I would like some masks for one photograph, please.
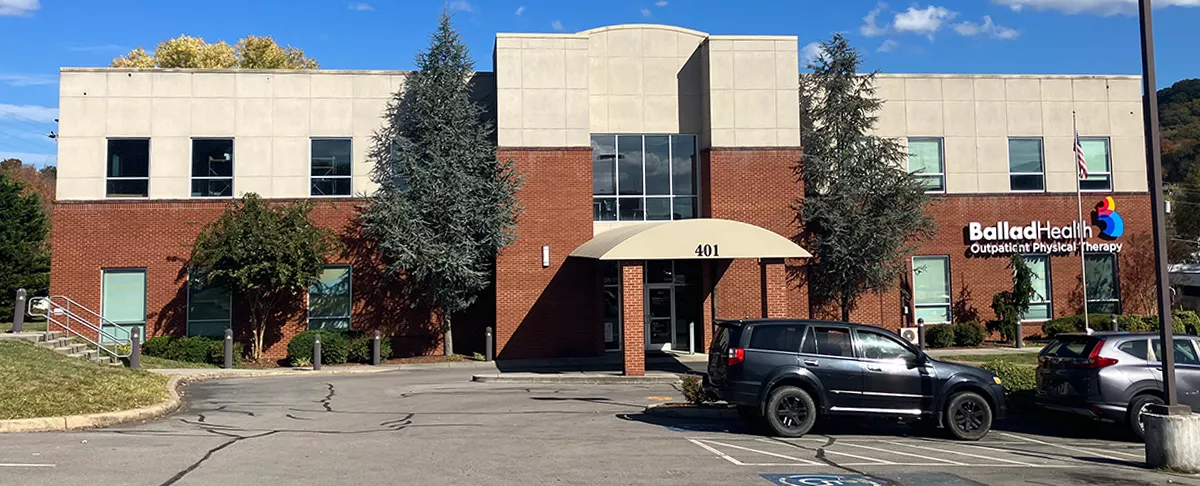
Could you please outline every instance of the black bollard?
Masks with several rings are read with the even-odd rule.
[[[372,365],[379,365],[381,362],[381,352],[380,333],[377,329],[374,333],[373,341],[372,358]]]
[[[1110,318],[1111,322],[1111,329],[1114,333],[1115,332],[1119,331],[1119,326],[1117,317],[1114,313]]]
[[[313,352],[312,365],[313,370],[321,370],[321,334],[317,332],[314,336]]]
[[[136,326],[132,328],[131,337],[131,353],[129,358],[130,368],[136,369],[140,368],[141,346],[141,342],[140,329]]]
[[[493,330],[491,326],[485,328],[485,361],[489,362],[493,360],[493,353],[494,341]]]
[[[12,333],[19,333],[23,332],[23,324],[26,307],[26,301],[27,293],[25,289],[17,289],[14,305]]]
[[[224,361],[223,365],[225,369],[233,369],[233,337],[231,329],[226,329],[225,331],[224,344]]]
[[[918,318],[917,322],[918,332],[918,341],[919,349],[923,351],[926,349],[925,330],[925,323],[923,318]]]

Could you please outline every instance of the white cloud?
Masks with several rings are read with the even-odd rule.
[[[887,39],[877,48],[876,52],[886,53],[894,51],[899,46],[899,42],[891,39]]]
[[[919,9],[910,6],[905,12],[897,13],[893,23],[893,28],[898,32],[903,32],[927,35],[931,37],[942,27],[944,22],[954,19],[959,14],[944,7],[931,5],[923,9]]]
[[[953,26],[954,30],[960,35],[969,37],[980,35],[994,38],[1002,40],[1010,40],[1015,39],[1021,34],[1017,30],[995,24],[991,16],[985,15],[982,23],[975,23],[968,21],[964,21]]]
[[[551,25],[553,29],[554,30],[560,32],[561,32],[565,30],[560,20],[554,20]]]
[[[1137,0],[992,0],[993,3],[1009,6],[1014,12],[1021,12],[1026,6],[1039,11],[1054,10],[1069,14],[1091,14],[1103,16],[1122,15],[1132,15],[1136,13],[1138,4]],[[1156,8],[1173,7],[1200,7],[1200,0],[1154,0],[1153,4]]]
[[[13,105],[0,103],[0,120],[5,119],[20,119],[43,123],[52,123],[58,117],[58,108],[53,108],[34,105]]]
[[[17,87],[48,85],[58,84],[58,79],[56,76],[40,74],[10,74],[0,73],[0,83],[4,83],[10,86]]]
[[[349,9],[357,11],[370,11],[375,10],[373,6],[367,3],[363,2],[359,2],[357,3],[353,3],[349,5]]]
[[[646,8],[642,8],[641,10],[640,8],[640,12],[643,17],[648,18],[652,16],[652,12],[650,9]]]
[[[665,7],[668,5],[668,1],[666,0],[660,0],[656,2],[655,5],[659,7]]]
[[[888,25],[879,26],[877,22],[880,14],[887,8],[886,4],[881,2],[863,18],[864,23],[860,28],[860,32],[863,36],[872,37],[882,35],[886,33],[888,29]]]
[[[40,0],[0,0],[0,16],[17,16],[30,14],[40,8]]]
[[[475,6],[469,2],[465,0],[454,0],[449,3],[449,9],[452,11],[471,12],[475,12]]]
[[[523,14],[526,10],[526,6],[522,5],[517,8],[515,14],[519,16]]]
[[[818,42],[810,42],[801,48],[800,53],[801,60],[806,64],[815,61],[825,53],[823,46]]]

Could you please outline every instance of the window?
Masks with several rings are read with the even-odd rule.
[[[222,288],[201,286],[189,279],[188,286],[188,299],[186,332],[187,336],[203,336],[219,338],[223,338],[225,330],[231,327],[232,308],[230,295]]]
[[[100,336],[101,342],[108,342],[131,339],[133,327],[139,328],[141,337],[145,340],[146,292],[146,269],[107,269],[102,271],[101,293],[101,314],[104,320],[102,323],[104,334]]]
[[[1084,191],[1108,191],[1112,189],[1111,170],[1111,162],[1108,138],[1080,138],[1080,144],[1083,149],[1088,169],[1088,178],[1080,181],[1080,188]]]
[[[318,280],[309,286],[308,329],[326,329],[349,330],[351,322],[351,266],[327,266],[322,273]]]
[[[857,332],[863,357],[867,359],[880,360],[911,360],[917,358],[914,353],[894,339],[877,332],[867,331],[861,330]]]
[[[593,159],[593,221],[631,221],[688,219],[697,217],[696,137],[692,135],[592,135]]]
[[[1191,365],[1200,365],[1200,359],[1191,340],[1184,338],[1174,338],[1174,360],[1176,364]],[[1151,346],[1154,352],[1155,357],[1154,361],[1160,361],[1163,352],[1160,339],[1152,339]]]
[[[1044,165],[1042,139],[1009,139],[1009,154],[1010,190],[1015,191],[1044,191]]]
[[[1052,315],[1051,283],[1049,259],[1048,255],[1023,255],[1022,257],[1032,274],[1031,281],[1033,292],[1027,312],[1020,317],[1024,321],[1042,321],[1050,319]]]
[[[233,180],[233,139],[192,139],[192,164],[191,197],[230,197],[234,194],[232,190]]]
[[[950,288],[949,256],[935,256],[931,257],[913,257],[913,277],[915,318],[924,319],[925,324],[946,323],[950,322],[950,309],[951,305]]]
[[[1085,255],[1085,268],[1087,281],[1086,294],[1089,313],[1097,313],[1120,314],[1120,297],[1117,262],[1116,254],[1110,253],[1094,253]]]
[[[841,357],[854,357],[848,328],[818,327],[809,327],[814,330],[809,333],[802,349],[802,353]]]
[[[150,141],[146,139],[108,139],[107,144],[106,197],[116,198],[125,197],[148,197],[150,149]]]
[[[916,175],[925,184],[927,192],[945,192],[944,153],[941,138],[930,139],[908,139],[908,170]]]
[[[760,325],[753,328],[748,348],[762,350],[782,351],[794,353],[800,350],[804,326],[766,325]]]
[[[604,306],[604,314],[603,318],[605,346],[606,351],[616,351],[621,349],[623,339],[620,322],[622,309],[620,300],[621,290],[618,266],[616,261],[605,261],[600,262],[602,274]]]
[[[1141,340],[1128,341],[1123,343],[1118,346],[1118,350],[1143,360],[1148,360],[1148,346],[1146,340],[1140,339]]]
[[[352,143],[351,139],[312,139],[311,144],[310,196],[351,196],[352,179],[351,174],[351,165]]]

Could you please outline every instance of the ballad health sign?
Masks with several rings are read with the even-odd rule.
[[[978,222],[970,222],[965,229],[969,255],[976,256],[1006,255],[1027,253],[1066,254],[1078,252],[1081,243],[1085,252],[1118,253],[1124,245],[1118,242],[1091,243],[1086,241],[1093,236],[1093,227],[1077,220],[1065,225],[1056,225],[1048,221],[1032,221],[1026,224],[1001,221],[988,226]],[[1124,222],[1115,209],[1115,203],[1112,197],[1107,197],[1097,206],[1096,218],[1102,225],[1101,235],[1110,241],[1123,235]]]

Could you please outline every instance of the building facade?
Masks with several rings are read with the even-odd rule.
[[[627,373],[640,373],[646,350],[705,349],[713,318],[823,317],[837,310],[810,300],[802,278],[807,251],[791,241],[800,232],[792,206],[802,198],[798,42],[795,36],[721,36],[661,25],[619,25],[570,34],[497,34],[493,72],[475,75],[475,96],[496,122],[498,157],[513,160],[524,181],[516,241],[497,257],[495,288],[454,324],[458,349],[483,350],[482,327],[494,326],[499,359],[622,354]],[[405,72],[63,69],[61,75],[58,200],[53,221],[51,291],[97,311],[116,329],[145,325],[146,334],[216,334],[240,319],[240,307],[216,290],[188,288],[185,262],[199,228],[217,217],[231,198],[252,192],[276,200],[320,199],[313,220],[340,232],[350,251],[335,261],[268,339],[267,356],[282,357],[289,336],[311,327],[385,330],[401,354],[439,352],[437,327],[384,284],[378,256],[370,253],[354,226],[354,212],[373,189],[368,148],[389,99],[405,83]],[[864,297],[851,314],[855,320],[898,330],[921,318],[929,323],[990,318],[990,296],[1011,285],[1008,255],[1024,253],[1035,270],[1038,299],[1025,318],[1031,322],[1078,312],[1084,297],[1077,233],[1087,234],[1088,301],[1094,310],[1140,312],[1125,282],[1139,278],[1129,256],[1149,250],[1149,205],[1142,133],[1140,80],[1131,76],[880,75],[875,86],[883,103],[876,132],[902,141],[910,154],[907,166],[928,184],[938,232],[908,259],[909,275],[892,291]],[[1081,200],[1086,224],[1079,227],[1073,151],[1076,122],[1090,171]]]

